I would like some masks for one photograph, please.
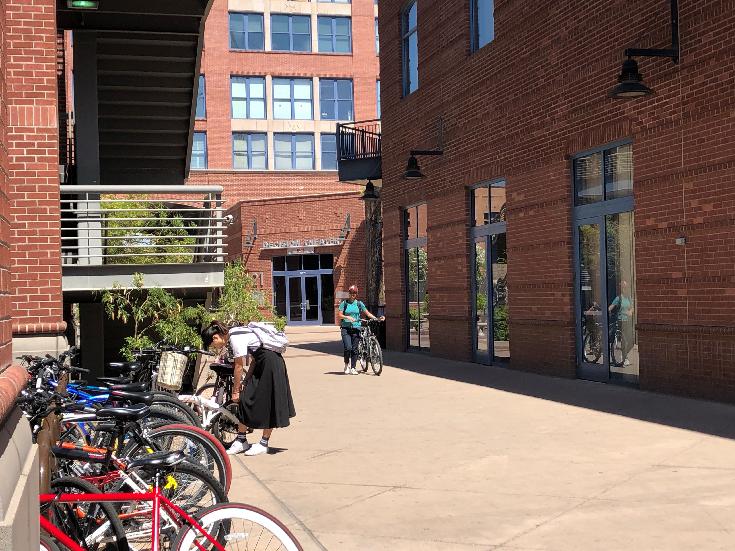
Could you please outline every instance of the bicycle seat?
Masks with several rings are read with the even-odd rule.
[[[97,419],[112,419],[118,421],[133,421],[141,419],[145,417],[149,414],[149,407],[142,404],[138,404],[130,407],[110,407],[102,408],[97,411]]]
[[[130,469],[140,467],[151,470],[164,470],[175,466],[185,460],[185,454],[181,451],[157,451],[132,461],[126,466]]]
[[[108,385],[119,384],[126,384],[130,383],[130,379],[127,377],[98,377],[97,380],[101,383]]]
[[[110,362],[106,364],[110,370],[115,371],[121,373],[128,373],[139,370],[142,365],[138,362]]]
[[[115,391],[138,392],[148,392],[148,384],[143,382],[135,382],[137,383],[114,384],[108,385],[111,391]]]
[[[109,401],[120,400],[126,400],[136,404],[141,403],[147,405],[152,405],[154,398],[154,394],[151,392],[138,392],[114,389],[109,394]]]
[[[215,363],[209,364],[209,368],[219,375],[222,376],[230,376],[234,374],[234,366],[229,364]]]

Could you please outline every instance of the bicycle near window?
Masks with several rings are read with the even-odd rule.
[[[361,337],[358,347],[358,360],[360,368],[363,373],[367,372],[368,364],[375,375],[381,375],[383,367],[383,359],[382,350],[376,335],[374,333],[372,328],[380,321],[370,319],[365,321],[360,329]]]

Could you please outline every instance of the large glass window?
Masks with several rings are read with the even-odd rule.
[[[376,106],[377,118],[381,118],[381,105],[380,88],[381,88],[380,84],[380,80],[376,80]]]
[[[309,16],[275,14],[271,16],[271,36],[272,38],[271,49],[275,51],[286,51],[311,52],[311,21]]]
[[[314,136],[311,134],[295,134],[275,133],[274,138],[275,166],[276,170],[314,170]]]
[[[264,50],[264,32],[263,15],[256,13],[229,13],[229,22],[230,48],[241,50]]]
[[[486,45],[494,39],[494,0],[472,0],[472,12],[471,16],[472,20],[472,46],[474,50],[481,48]]]
[[[575,158],[573,165],[573,170],[575,189],[575,204],[579,206],[633,195],[632,164],[632,144],[625,144]]]
[[[320,79],[320,115],[322,120],[331,120],[352,121],[354,117],[353,108],[353,84],[352,80],[346,79]]]
[[[262,77],[246,77],[232,76],[231,81],[232,119],[266,119],[265,94],[265,79]]]
[[[308,120],[313,119],[312,98],[312,81],[309,79],[295,79],[273,78],[273,119],[289,119]]]
[[[419,81],[418,76],[418,43],[417,20],[417,2],[415,1],[410,3],[403,13],[402,30],[403,72],[403,83],[404,95],[407,95],[417,90]]]
[[[473,283],[475,320],[474,339],[475,344],[474,355],[477,362],[488,363],[507,360],[510,356],[509,345],[507,268],[508,264],[506,237],[505,199],[506,189],[504,181],[495,181],[472,188],[472,226],[471,233],[474,245],[473,256],[474,279]]]
[[[374,22],[375,30],[375,43],[376,55],[379,55],[380,51],[379,42],[379,33],[378,22],[378,18],[375,18],[375,24]]]
[[[317,21],[318,23],[318,36],[319,52],[350,53],[352,50],[351,27],[351,19],[348,17],[341,17],[319,16]]]
[[[426,203],[405,209],[404,215],[405,239],[404,246],[406,253],[406,285],[407,307],[408,341],[409,347],[428,350],[430,346],[429,329],[428,257],[427,250],[427,208]]]
[[[321,170],[337,170],[337,161],[336,138],[336,134],[321,134]]]
[[[191,161],[190,165],[192,169],[207,169],[207,149],[206,132],[193,132],[192,148]]]
[[[233,168],[238,169],[267,170],[267,137],[265,133],[233,133]]]
[[[199,77],[197,97],[196,107],[195,118],[200,119],[206,118],[206,106],[205,79],[204,75],[200,75]]]

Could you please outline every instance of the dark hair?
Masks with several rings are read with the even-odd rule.
[[[214,320],[201,332],[201,336],[203,343],[204,348],[207,349],[211,346],[214,336],[217,335],[224,337],[226,336],[228,332],[225,326],[221,321]]]

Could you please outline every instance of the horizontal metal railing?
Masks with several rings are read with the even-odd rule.
[[[349,160],[379,158],[381,155],[381,122],[379,118],[371,120],[337,124],[337,150],[338,160]]]
[[[61,252],[64,265],[153,264],[222,263],[225,258],[225,227],[228,221],[223,216],[222,186],[91,186],[63,185],[61,189]]]

